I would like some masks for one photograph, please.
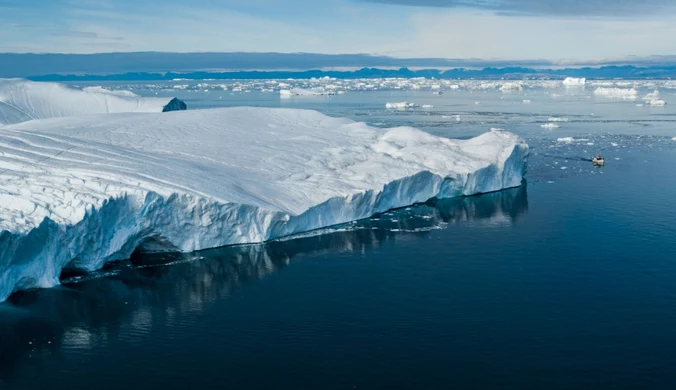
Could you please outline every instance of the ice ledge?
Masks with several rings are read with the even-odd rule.
[[[128,259],[136,249],[152,251],[166,250],[187,252],[236,244],[256,243],[365,218],[393,209],[424,202],[428,200],[476,194],[476,188],[495,190],[520,186],[521,180],[507,173],[495,177],[496,169],[489,167],[460,181],[452,178],[443,178],[427,171],[389,183],[380,191],[369,190],[358,194],[330,199],[296,217],[251,206],[215,202],[208,199],[185,194],[165,197],[150,191],[143,199],[130,195],[108,199],[101,208],[88,210],[83,220],[74,225],[60,225],[48,218],[27,234],[0,232],[0,301],[5,300],[12,292],[32,288],[46,288],[58,285],[61,272],[65,267],[95,272],[111,261]],[[518,165],[524,161],[523,149],[515,148],[507,161]]]

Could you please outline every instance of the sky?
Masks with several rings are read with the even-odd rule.
[[[617,59],[629,56],[676,55],[676,1],[672,0],[16,0],[0,0],[0,52],[67,53],[89,53],[145,51],[192,52],[297,52],[334,54],[361,53],[409,58],[416,57],[501,59],[505,60],[544,59],[559,61]]]

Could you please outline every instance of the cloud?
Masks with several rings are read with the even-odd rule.
[[[503,15],[536,15],[559,16],[582,16],[625,17],[654,14],[676,11],[676,6],[672,0],[547,0],[357,0],[355,1],[395,5],[423,7],[454,8],[473,8],[493,11]]]
[[[53,37],[79,38],[95,39],[100,40],[107,40],[120,41],[125,39],[123,37],[113,36],[103,36],[97,33],[88,31],[68,30],[63,30],[59,31],[52,31],[49,35]]]

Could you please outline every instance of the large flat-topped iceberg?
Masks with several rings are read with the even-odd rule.
[[[186,109],[185,103],[171,98],[149,98],[139,97],[129,92],[109,91],[99,87],[90,87],[83,89],[72,88],[62,84],[37,82],[20,79],[0,79],[0,126],[38,119],[77,116],[93,114],[131,112],[160,112],[164,111]]]
[[[156,114],[121,114],[41,120],[0,127],[0,232],[0,301],[19,288],[56,286],[61,270],[68,267],[96,271],[108,262],[128,258],[135,249],[190,251],[232,244],[254,243],[372,216],[377,213],[429,200],[494,191],[520,185],[525,171],[529,146],[515,134],[498,130],[465,141],[437,137],[413,128],[379,129],[345,119],[332,118],[314,111],[241,107]]]

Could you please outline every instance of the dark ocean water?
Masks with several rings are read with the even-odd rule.
[[[594,169],[589,162],[566,160],[580,150],[555,150],[556,157],[534,156],[534,179],[519,189],[413,207],[323,232],[264,245],[223,248],[195,254],[140,255],[101,274],[66,280],[61,288],[18,293],[0,307],[0,389],[118,389],[122,388],[255,389],[561,389],[584,388],[670,389],[676,385],[676,211],[676,153],[672,150],[646,150],[649,146],[615,152],[604,168]]]

